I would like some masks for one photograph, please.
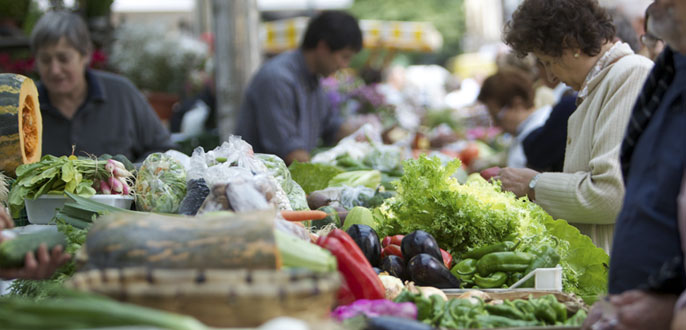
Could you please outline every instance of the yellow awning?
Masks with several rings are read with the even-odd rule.
[[[430,22],[425,22],[387,21],[371,20],[360,20],[360,25],[363,35],[365,48],[378,48],[409,51],[431,52],[436,51],[442,47],[443,40],[441,35]],[[300,39],[306,28],[309,19],[306,16],[262,23],[261,36],[263,48],[267,53],[276,53],[299,47]]]

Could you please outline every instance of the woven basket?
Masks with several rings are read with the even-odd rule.
[[[341,282],[338,273],[319,274],[301,271],[236,270],[148,270],[141,268],[95,270],[78,273],[66,284],[73,288],[103,294],[121,301],[192,316],[209,326],[218,327],[255,327],[271,319],[281,316],[289,316],[308,321],[316,321],[328,318],[329,313],[335,302],[336,292]]]

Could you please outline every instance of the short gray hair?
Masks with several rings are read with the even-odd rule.
[[[43,46],[54,45],[63,37],[74,48],[82,55],[86,55],[90,53],[92,49],[92,45],[89,32],[86,24],[81,17],[73,13],[66,11],[52,11],[44,14],[36,24],[32,31],[30,40],[31,44],[31,49],[34,54]]]

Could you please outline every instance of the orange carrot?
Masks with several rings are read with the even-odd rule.
[[[315,220],[319,220],[323,219],[327,217],[327,213],[323,211],[315,210],[292,211],[286,210],[281,210],[281,214],[284,219],[290,221],[302,221]]]

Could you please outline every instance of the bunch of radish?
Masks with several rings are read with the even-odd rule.
[[[134,175],[126,169],[122,162],[112,159],[108,159],[105,165],[105,169],[108,174],[107,179],[96,179],[94,182],[94,187],[97,193],[109,195],[111,194],[116,195],[116,194],[127,195],[131,193]]]

